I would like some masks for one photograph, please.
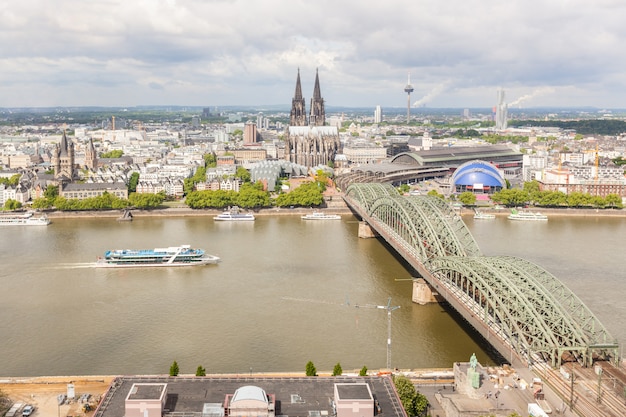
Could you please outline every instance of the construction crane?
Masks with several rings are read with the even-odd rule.
[[[368,308],[383,309],[387,311],[388,319],[387,346],[387,357],[386,368],[391,371],[391,322],[392,312],[400,308],[400,306],[391,306],[391,297],[389,297],[387,305],[371,305],[373,304],[360,305],[356,304],[355,307],[358,308]]]

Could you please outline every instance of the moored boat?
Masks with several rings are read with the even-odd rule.
[[[335,214],[328,214],[321,212],[317,211],[313,211],[315,212],[311,213],[301,216],[301,219],[306,220],[340,220],[342,216]]]
[[[30,211],[23,213],[18,213],[4,214],[0,215],[0,226],[22,225],[25,226],[46,226],[50,224],[49,218],[44,214],[37,216],[34,215],[34,212]]]
[[[547,221],[548,219],[547,215],[542,214],[538,212],[523,211],[519,211],[514,209],[512,209],[508,217],[509,220],[530,221]]]
[[[488,220],[495,219],[495,214],[491,213],[487,213],[476,210],[474,215],[473,218],[479,220]]]
[[[160,248],[140,250],[126,249],[110,250],[105,252],[104,257],[99,258],[94,266],[99,267],[165,267],[188,266],[212,264],[218,263],[221,259],[217,256],[206,254],[204,250],[191,248],[190,245],[183,245],[175,247]]]
[[[237,207],[229,209],[220,214],[214,217],[214,221],[255,221],[255,216],[251,213],[241,213]]]

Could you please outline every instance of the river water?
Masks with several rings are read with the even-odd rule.
[[[214,222],[210,217],[136,217],[133,222],[118,222],[110,218],[54,219],[50,227],[7,227],[0,229],[0,290],[0,376],[9,376],[167,373],[172,362],[177,360],[182,373],[193,373],[200,364],[210,373],[303,371],[309,359],[320,370],[331,370],[338,361],[345,371],[366,366],[371,370],[386,367],[388,318],[386,310],[371,307],[388,305],[401,307],[392,313],[391,364],[399,368],[450,367],[454,361],[467,360],[474,352],[482,364],[494,364],[486,346],[440,305],[419,306],[411,303],[411,275],[385,246],[374,239],[358,239],[356,218],[344,214],[342,221],[305,222],[297,216],[259,216],[254,224]],[[511,222],[502,217],[492,221],[465,220],[485,255],[514,255],[533,261],[557,276],[583,300],[621,343],[626,342],[626,284],[624,269],[626,218],[553,217],[547,223]],[[221,257],[222,263],[203,267],[136,269],[94,269],[90,264],[107,249],[174,246],[187,243]]]

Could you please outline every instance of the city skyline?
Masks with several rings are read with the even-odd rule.
[[[626,108],[626,77],[619,49],[626,36],[620,17],[626,10],[626,4],[613,0],[592,4],[576,0],[540,5],[537,0],[491,4],[453,0],[442,3],[428,1],[419,5],[404,0],[368,5],[354,2],[330,3],[323,1],[304,3],[269,0],[257,5],[240,1],[160,0],[154,2],[109,0],[92,1],[64,0],[51,3],[29,0],[0,6],[0,44],[2,48],[2,71],[0,75],[0,107],[110,106],[175,105],[187,106],[240,105],[254,106],[287,104],[293,93],[293,75],[300,67],[304,92],[311,92],[316,69],[324,81],[325,103],[330,106],[365,107],[402,107],[406,102],[405,85],[407,72],[412,73],[412,106],[437,108],[494,107],[498,88],[506,89],[509,107],[569,107]]]

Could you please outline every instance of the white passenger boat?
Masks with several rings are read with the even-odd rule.
[[[473,218],[477,220],[491,220],[496,218],[495,214],[491,213],[487,213],[479,211],[475,211]]]
[[[34,212],[30,211],[24,213],[20,213],[0,214],[0,226],[10,226],[14,225],[31,226],[46,226],[50,224],[49,218],[44,214],[37,216],[34,215]]]
[[[547,215],[542,214],[538,212],[520,211],[513,209],[508,217],[509,220],[526,221],[547,221],[548,219]]]
[[[307,214],[300,217],[304,220],[340,220],[342,216],[335,214],[327,214],[322,212],[316,211],[312,212],[314,213]]]
[[[225,211],[222,213],[214,217],[214,221],[255,221],[255,216],[251,213],[241,213],[237,207]]]
[[[110,250],[105,252],[104,257],[99,258],[94,266],[99,267],[167,267],[188,266],[214,264],[219,262],[220,258],[216,256],[206,254],[203,249],[194,249],[187,245],[183,245],[176,247],[160,248],[140,250],[126,249]]]

